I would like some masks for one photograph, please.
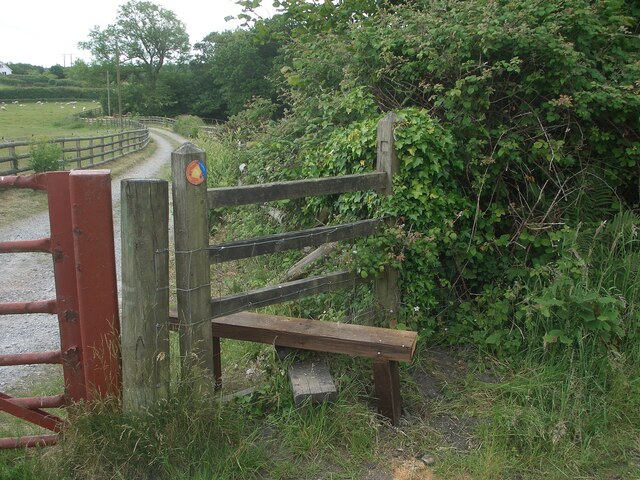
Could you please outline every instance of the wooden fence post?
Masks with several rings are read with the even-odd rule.
[[[92,166],[95,162],[94,161],[94,138],[92,137],[93,138],[89,138],[90,154],[90,163]]]
[[[211,309],[210,266],[208,254],[209,238],[206,177],[201,184],[190,183],[187,178],[189,174],[187,170],[190,164],[198,170],[198,165],[206,165],[206,153],[188,141],[172,153],[172,191],[173,199],[177,294],[180,340],[180,344],[183,372],[190,372],[194,366],[204,374],[193,379],[205,389],[214,387],[213,350],[211,324]]]
[[[170,378],[168,317],[169,313],[168,228],[168,182],[161,180],[123,180],[121,184],[122,266],[122,303],[121,340],[123,375],[123,406],[126,411],[135,411],[149,407],[160,400],[168,398]]]
[[[379,121],[377,128],[377,158],[376,169],[387,173],[387,185],[379,192],[385,195],[391,195],[393,191],[393,176],[399,172],[399,161],[394,145],[394,128],[398,118],[394,112],[389,112],[384,118]],[[400,304],[400,295],[398,287],[398,281],[399,277],[397,269],[388,266],[376,281],[375,289],[377,302],[383,313],[382,320],[386,326],[398,316]]]
[[[81,143],[79,139],[76,139],[75,143],[76,147],[75,152],[76,150],[76,161],[77,167],[79,170],[82,166]]]

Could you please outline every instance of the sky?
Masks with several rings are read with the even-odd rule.
[[[81,50],[77,47],[78,42],[88,40],[90,30],[96,25],[103,28],[114,22],[120,5],[124,4],[128,0],[4,0],[0,9],[0,62],[11,63],[25,63],[47,67],[57,64],[68,66],[77,59],[91,61],[90,52]],[[234,29],[239,25],[238,21],[225,22],[224,17],[241,13],[241,7],[235,4],[235,0],[150,0],[154,3],[174,12],[185,25],[192,45],[201,40],[210,32]],[[269,14],[267,9],[263,14]]]

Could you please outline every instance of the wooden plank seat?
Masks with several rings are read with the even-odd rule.
[[[214,371],[217,383],[221,382],[220,337],[316,351],[367,357],[373,359],[375,394],[378,400],[378,412],[387,417],[395,424],[400,419],[401,407],[400,384],[398,362],[411,362],[416,348],[417,333],[383,328],[306,319],[247,312],[241,312],[211,319],[214,344]],[[170,314],[173,325],[178,324],[177,311],[173,309]]]

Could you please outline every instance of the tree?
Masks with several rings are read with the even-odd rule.
[[[49,73],[56,76],[59,80],[65,78],[65,73],[64,69],[61,65],[57,64],[52,66],[49,69]]]
[[[163,8],[150,2],[132,0],[120,7],[120,11],[116,23],[120,45],[125,61],[144,66],[151,86],[155,87],[161,69],[166,62],[173,59],[181,59],[189,55],[189,40],[184,23],[180,21],[172,11]]]
[[[200,100],[217,109],[226,110],[225,114],[232,115],[238,113],[251,98],[258,96],[268,99],[275,99],[275,87],[267,78],[273,72],[273,63],[278,54],[279,44],[273,41],[262,41],[256,38],[256,34],[252,31],[237,30],[235,31],[215,32],[211,33],[200,42],[194,46],[202,52],[194,66],[204,73],[209,84],[203,91]],[[211,84],[217,88],[211,91]]]
[[[161,69],[167,61],[185,58],[189,52],[189,40],[185,26],[172,11],[146,1],[131,0],[120,7],[115,23],[102,30],[96,26],[90,32],[88,41],[78,43],[81,48],[90,50],[97,62],[129,63],[143,68],[151,94],[154,92]]]

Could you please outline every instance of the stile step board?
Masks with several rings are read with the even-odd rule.
[[[305,400],[310,399],[311,403],[333,402],[337,400],[337,391],[334,382],[327,365],[324,361],[310,361],[298,362],[289,367],[289,376],[293,392],[294,400],[296,406],[300,406]]]
[[[240,398],[251,395],[258,390],[254,387],[250,387],[239,391],[229,394],[223,396],[221,400],[224,404]]]

